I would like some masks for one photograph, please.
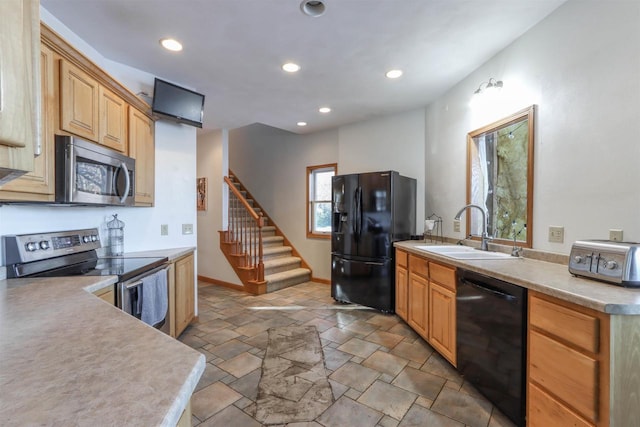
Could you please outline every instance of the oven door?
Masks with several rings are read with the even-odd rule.
[[[56,135],[56,202],[60,203],[128,206],[134,204],[135,184],[135,160],[107,148],[73,137]]]
[[[136,318],[141,319],[141,313],[142,279],[159,271],[163,271],[166,276],[171,268],[167,265],[163,265],[131,279],[117,284],[116,303],[117,307]],[[167,303],[167,311],[163,320],[153,326],[170,336],[170,329],[171,317],[169,300]],[[169,277],[167,276],[166,285],[167,287],[167,299],[169,299]]]

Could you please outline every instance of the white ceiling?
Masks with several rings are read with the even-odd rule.
[[[327,11],[320,17],[305,16],[300,9],[301,0],[41,0],[42,6],[108,59],[140,69],[205,94],[205,128],[235,128],[257,122],[298,133],[307,133],[426,105],[438,97],[557,8],[564,0],[323,0]],[[169,36],[183,42],[184,50],[176,54],[160,48],[159,39]],[[280,67],[286,61],[294,61],[303,67],[297,74],[284,73]],[[390,81],[383,75],[391,68],[402,68],[405,74],[399,79]],[[334,111],[323,115],[316,110],[321,106],[330,106]],[[305,129],[295,125],[299,121],[309,122]]]

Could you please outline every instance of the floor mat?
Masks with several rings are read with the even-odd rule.
[[[333,403],[333,395],[326,374],[323,352],[317,330],[314,326],[294,326],[288,327],[272,328],[268,330],[268,344],[262,366],[262,372],[256,404],[256,419],[266,425],[311,421],[315,419]]]

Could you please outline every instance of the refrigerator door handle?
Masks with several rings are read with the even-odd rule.
[[[357,216],[356,220],[358,225],[357,228],[357,232],[359,238],[362,231],[362,187],[359,186],[357,190]]]
[[[354,190],[353,199],[354,205],[353,203],[352,230],[357,242],[358,234],[358,224],[357,220],[358,210],[358,189]]]

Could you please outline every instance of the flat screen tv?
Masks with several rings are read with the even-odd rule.
[[[152,107],[152,112],[167,119],[197,127],[202,129],[204,101],[205,96],[196,92],[176,85],[160,79],[156,78],[154,84],[154,89]]]

